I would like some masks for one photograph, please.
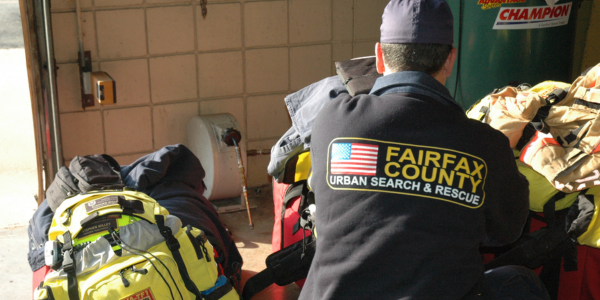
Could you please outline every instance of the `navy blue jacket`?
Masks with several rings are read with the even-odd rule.
[[[172,214],[181,219],[183,225],[191,225],[204,231],[213,244],[217,243],[225,252],[225,260],[222,265],[227,276],[231,276],[235,271],[234,264],[239,264],[240,268],[243,262],[235,243],[222,223],[214,206],[202,195],[204,191],[203,179],[205,176],[205,172],[197,157],[184,145],[179,144],[164,147],[155,152],[142,157],[130,165],[121,167],[121,175],[126,186],[132,187],[141,192],[145,193],[156,200]]]
[[[528,214],[528,183],[518,172],[507,137],[487,125],[468,119],[443,85],[427,74],[419,72],[399,72],[379,78],[370,94],[353,97],[342,95],[325,106],[314,123],[311,148],[313,173],[310,183],[316,198],[317,251],[300,299],[460,299],[472,291],[483,276],[483,265],[478,249],[482,244],[497,246],[512,242],[519,237]]]

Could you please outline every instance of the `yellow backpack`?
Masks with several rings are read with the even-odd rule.
[[[567,217],[567,233],[580,244],[598,248],[600,248],[600,218],[598,210],[598,206],[600,205],[600,187],[593,187],[578,196],[576,201],[572,206]]]
[[[238,294],[226,277],[219,274],[219,269],[214,257],[213,247],[201,230],[190,226],[182,227],[180,219],[171,215],[153,199],[145,194],[127,188],[122,190],[88,192],[66,199],[56,210],[49,233],[49,241],[46,247],[46,262],[53,270],[34,292],[34,299],[113,299],[117,300],[192,299],[239,299]]]

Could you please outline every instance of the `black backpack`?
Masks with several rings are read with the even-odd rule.
[[[48,188],[46,192],[46,197],[48,204],[52,211],[55,211],[62,202],[68,197],[87,192],[91,190],[97,190],[123,188],[124,186],[120,173],[120,166],[114,158],[106,154],[97,154],[85,156],[76,156],[71,162],[69,168],[61,167],[57,173],[53,182]]]

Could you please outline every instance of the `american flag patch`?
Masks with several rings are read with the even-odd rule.
[[[330,174],[366,175],[371,176],[376,176],[377,167],[378,145],[355,143],[333,143],[331,149]]]

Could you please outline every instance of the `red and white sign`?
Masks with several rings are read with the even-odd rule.
[[[572,3],[566,3],[551,7],[547,6],[525,7],[515,7],[501,8],[494,24],[493,29],[498,30],[532,29],[537,29],[567,25],[568,24]]]
[[[136,293],[120,299],[121,300],[155,300],[155,298],[150,288],[147,288],[147,289],[137,292]]]

